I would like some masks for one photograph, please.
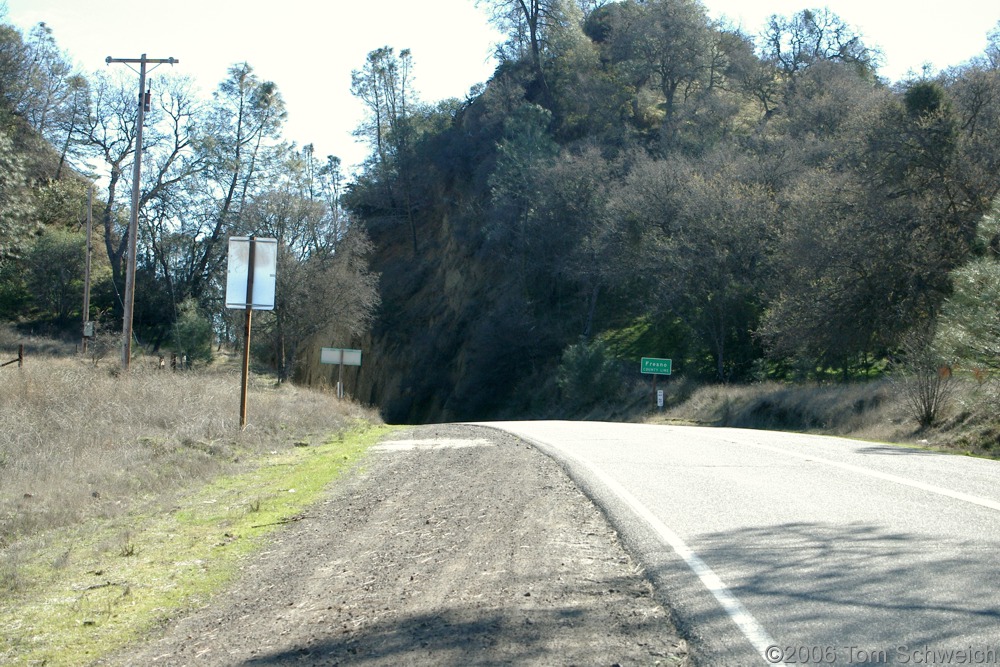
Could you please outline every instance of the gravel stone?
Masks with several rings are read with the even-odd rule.
[[[640,569],[627,554],[602,514],[551,459],[509,434],[469,425],[432,425],[398,432],[368,453],[354,472],[332,485],[327,496],[277,535],[267,550],[248,560],[236,582],[202,609],[166,624],[161,635],[101,664],[174,666],[332,665],[689,665],[687,649]]]

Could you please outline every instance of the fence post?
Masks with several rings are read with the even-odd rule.
[[[0,363],[0,368],[17,363],[19,368],[23,367],[24,349],[24,345],[20,344],[18,348],[18,355],[16,358],[6,362]]]

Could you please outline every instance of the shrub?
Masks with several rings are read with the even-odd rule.
[[[904,398],[911,414],[923,429],[932,426],[938,422],[953,399],[957,386],[953,379],[951,368],[933,346],[934,334],[933,327],[913,331],[903,342],[903,356],[893,364],[892,380]]]
[[[609,356],[605,343],[598,341],[589,343],[583,341],[565,348],[556,376],[557,383],[562,393],[564,403],[573,408],[587,408],[602,400],[615,399],[621,395],[623,387],[622,379],[616,361]]]
[[[173,339],[176,352],[180,355],[186,355],[189,362],[210,362],[212,358],[212,345],[213,335],[211,321],[200,312],[195,301],[187,300],[180,305],[178,317],[173,327]]]

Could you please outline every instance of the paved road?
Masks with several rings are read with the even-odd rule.
[[[491,424],[530,440],[562,463],[606,513],[639,557],[706,665],[829,664],[854,665],[905,665],[1000,664],[1000,463],[836,438],[731,429],[576,422],[506,422]]]

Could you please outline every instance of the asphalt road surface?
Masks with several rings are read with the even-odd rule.
[[[490,424],[530,441],[558,461],[605,512],[638,559],[694,646],[694,658],[702,665],[831,664],[846,665],[1000,665],[1000,463],[873,443],[823,437],[732,429],[577,422],[506,422]]]

